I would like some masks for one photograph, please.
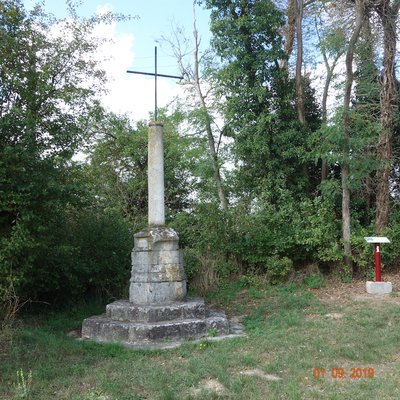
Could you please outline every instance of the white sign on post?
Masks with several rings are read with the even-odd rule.
[[[367,243],[390,243],[390,240],[386,237],[364,237]]]

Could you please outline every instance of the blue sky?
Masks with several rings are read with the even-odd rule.
[[[141,119],[146,118],[146,114],[154,109],[154,79],[148,77],[126,74],[127,69],[150,72],[154,72],[154,46],[158,46],[158,73],[180,75],[175,59],[168,56],[169,51],[166,45],[155,43],[162,35],[169,36],[172,24],[184,27],[187,36],[192,38],[193,8],[191,0],[83,0],[81,5],[76,8],[79,16],[89,16],[95,14],[99,7],[109,7],[115,12],[133,15],[139,17],[126,22],[119,22],[110,27],[103,27],[102,33],[116,43],[103,51],[114,59],[114,63],[106,63],[105,67],[115,85],[110,87],[111,93],[106,100],[107,105],[112,111],[124,113],[133,112],[133,119]],[[172,82],[168,79],[160,78],[158,86],[159,92],[159,106],[166,106],[178,92],[176,82]],[[209,12],[197,6],[196,12],[198,30],[204,45],[210,40],[209,24]],[[67,8],[64,0],[44,0],[45,9],[59,18],[65,17]],[[36,0],[23,0],[28,9]]]
[[[87,16],[95,14],[98,6],[110,5],[113,11],[140,17],[127,22],[122,22],[117,24],[117,33],[133,34],[135,39],[134,47],[136,58],[134,67],[153,67],[152,60],[154,52],[155,40],[159,39],[162,35],[167,35],[171,30],[171,23],[173,23],[184,26],[188,36],[192,31],[192,0],[103,0],[83,0],[82,4],[77,8],[78,15]],[[204,41],[208,41],[210,36],[209,29],[209,12],[199,7],[196,7],[198,29]],[[64,0],[45,0],[45,8],[56,16],[61,18],[65,16],[67,7]],[[174,60],[166,60],[166,51],[158,45],[159,61],[160,68],[174,69]],[[26,0],[26,4],[32,4],[33,0]],[[175,73],[177,72],[175,67],[175,71],[169,71]]]

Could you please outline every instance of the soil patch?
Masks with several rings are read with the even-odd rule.
[[[241,376],[242,375],[251,376],[255,376],[264,379],[268,381],[279,381],[283,379],[275,375],[269,374],[266,373],[261,370],[257,369],[251,369],[253,370],[248,370],[240,371]]]
[[[371,300],[386,301],[400,304],[400,296],[396,294],[400,289],[400,273],[383,273],[383,277],[385,281],[392,282],[393,288],[393,293],[388,295],[371,295],[366,292],[366,279],[354,279],[349,283],[340,282],[337,278],[328,278],[324,287],[317,289],[309,289],[322,303],[328,303],[343,304],[354,301],[369,301]]]
[[[203,391],[209,392],[213,392],[217,394],[218,396],[222,396],[227,394],[227,390],[224,385],[221,384],[218,380],[214,379],[206,379],[201,381],[200,380],[198,387],[191,390],[191,394],[196,397],[200,395]]]

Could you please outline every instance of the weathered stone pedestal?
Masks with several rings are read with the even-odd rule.
[[[131,303],[143,304],[160,303],[186,300],[186,279],[183,266],[183,257],[182,252],[179,248],[179,239],[176,233],[173,229],[164,227],[152,227],[135,234],[134,241],[135,245],[132,254],[132,270],[129,299]]]
[[[103,342],[119,342],[130,345],[144,346],[152,344],[156,345],[184,339],[196,339],[207,336],[212,329],[213,335],[229,335],[229,323],[224,313],[220,313],[207,311],[203,299],[186,300],[186,279],[183,267],[183,261],[177,234],[172,229],[163,227],[151,227],[135,235],[135,245],[132,255],[132,269],[129,300],[120,300],[106,306],[106,315],[91,317],[84,320],[82,328],[82,338],[92,339]]]

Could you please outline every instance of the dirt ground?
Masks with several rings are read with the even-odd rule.
[[[323,302],[329,303],[333,302],[338,303],[346,303],[352,301],[366,301],[370,300],[381,301],[383,300],[400,304],[400,272],[391,272],[383,274],[382,280],[392,283],[393,289],[392,294],[384,295],[368,294],[366,291],[366,279],[353,279],[353,281],[349,283],[344,283],[336,279],[327,279],[324,287],[317,289],[310,289],[319,300]]]

